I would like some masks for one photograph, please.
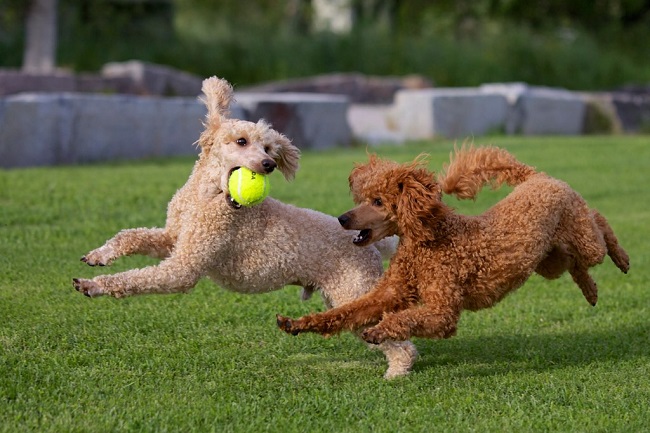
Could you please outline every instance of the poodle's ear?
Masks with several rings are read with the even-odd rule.
[[[215,77],[211,77],[203,81],[202,90],[205,95],[199,98],[205,105],[207,109],[206,119],[203,124],[205,129],[201,134],[198,143],[202,150],[202,155],[206,156],[209,152],[214,141],[216,132],[220,127],[223,121],[229,113],[229,108],[233,98],[233,90],[230,84],[226,80]]]
[[[441,202],[441,190],[435,179],[435,174],[422,167],[417,167],[415,163],[402,172],[401,176],[396,177],[399,195],[397,210],[398,218],[398,223],[404,236],[430,240],[434,239],[435,235],[430,225],[444,212],[444,207]]]
[[[276,160],[278,170],[284,175],[285,179],[289,181],[293,179],[299,167],[300,150],[295,146],[291,142],[287,137],[277,132],[278,138],[275,140],[278,146],[276,150],[278,157],[274,159]]]
[[[229,108],[233,98],[233,88],[227,81],[213,76],[203,81],[202,88],[204,96],[199,99],[206,105],[207,109],[205,127],[218,127],[222,120],[228,116],[229,112]]]

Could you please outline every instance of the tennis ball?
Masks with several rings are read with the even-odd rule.
[[[266,175],[260,174],[252,171],[244,167],[240,167],[232,172],[230,176],[228,186],[231,197],[238,203],[245,206],[253,206],[262,202],[268,196],[270,189],[270,184]]]

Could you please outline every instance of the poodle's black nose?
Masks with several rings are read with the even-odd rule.
[[[261,163],[266,173],[271,173],[277,166],[277,165],[275,161],[271,159],[264,159]]]
[[[344,214],[340,216],[339,215],[338,220],[341,225],[341,226],[346,227],[346,224],[348,224],[350,220],[350,217],[346,214]]]

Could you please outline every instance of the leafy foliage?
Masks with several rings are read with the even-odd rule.
[[[468,86],[493,81],[518,81],[577,89],[605,89],[632,83],[646,83],[650,67],[650,46],[638,42],[650,38],[650,0],[548,1],[531,3],[523,0],[436,1],[356,0],[352,2],[357,24],[350,33],[336,34],[314,29],[311,2],[292,0],[278,2],[269,0],[241,1],[175,0],[171,2],[145,2],[60,0],[59,65],[76,70],[98,70],[105,62],[138,59],[169,65],[204,76],[220,75],[239,85],[325,73],[351,71],[377,75],[423,74],[440,86]],[[22,50],[21,22],[26,3],[13,0],[0,0],[0,7],[8,11],[0,16],[0,66],[19,66]]]

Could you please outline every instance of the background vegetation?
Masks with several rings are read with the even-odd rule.
[[[139,59],[173,66],[203,76],[220,75],[239,85],[330,72],[352,71],[378,75],[422,74],[440,86],[465,86],[494,81],[522,81],[534,84],[566,87],[572,89],[606,89],[628,84],[648,83],[650,74],[650,0],[587,0],[530,2],[526,0],[352,0],[357,23],[350,33],[338,34],[314,29],[311,2],[306,0],[219,0],[171,0],[167,2],[135,2],[120,0],[60,0],[58,64],[79,71],[96,71],[106,62]],[[26,2],[22,0],[0,0],[0,66],[21,66],[23,23]]]
[[[498,137],[490,142],[508,148],[524,161],[567,181],[607,217],[631,258],[631,273],[624,275],[608,260],[591,271],[599,286],[600,303],[592,309],[568,275],[552,282],[535,277],[493,309],[463,314],[456,337],[443,341],[415,339],[421,355],[410,376],[389,382],[381,378],[386,366],[381,353],[369,350],[348,334],[326,340],[317,335],[288,336],[275,328],[274,315],[279,312],[295,316],[323,308],[318,296],[304,304],[296,287],[258,296],[229,293],[204,280],[188,295],[144,296],[117,300],[109,298],[87,299],[71,289],[71,278],[114,272],[155,262],[149,258],[123,258],[109,268],[93,269],[79,262],[79,257],[125,227],[163,225],[166,202],[186,179],[194,161],[187,158],[96,165],[0,171],[0,432],[92,432],[127,431],[150,432],[420,432],[425,431],[538,432],[645,432],[650,415],[649,276],[647,184],[650,148],[643,137],[536,138]],[[347,149],[316,153],[305,151],[297,178],[291,185],[274,173],[272,195],[284,201],[336,215],[352,206],[346,180],[353,163],[366,160],[365,149]],[[442,141],[376,149],[381,155],[400,161],[410,160],[423,151],[430,153],[430,167],[436,169],[446,160],[453,143]],[[463,213],[479,213],[508,191],[485,191],[476,202],[448,201]]]

